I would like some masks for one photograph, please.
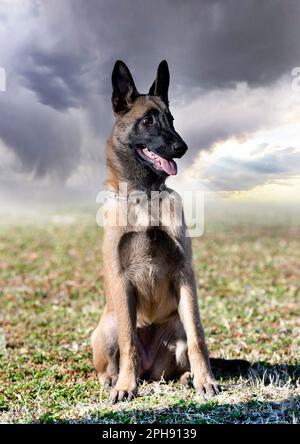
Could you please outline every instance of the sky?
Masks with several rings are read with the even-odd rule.
[[[129,66],[139,91],[146,93],[154,79],[159,61],[168,59],[171,77],[169,98],[171,110],[175,118],[175,127],[190,147],[185,157],[179,161],[179,174],[169,182],[173,187],[186,185],[189,181],[196,181],[205,191],[236,199],[289,201],[296,205],[300,189],[300,67],[300,2],[296,0],[249,0],[245,3],[238,0],[153,0],[149,2],[138,0],[43,0],[0,0],[0,206],[61,199],[94,201],[105,177],[105,142],[111,130],[114,120],[111,108],[111,72],[115,61],[120,58]],[[5,70],[5,92],[1,86],[1,73]]]

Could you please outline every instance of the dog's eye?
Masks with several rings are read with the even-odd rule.
[[[143,119],[143,123],[145,126],[149,126],[153,124],[154,121],[152,116],[148,116]]]

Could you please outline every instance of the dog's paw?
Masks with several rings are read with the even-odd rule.
[[[191,372],[187,371],[181,375],[180,380],[181,384],[186,388],[192,388],[193,386],[193,380]]]
[[[202,377],[198,377],[194,375],[193,380],[193,385],[197,392],[197,393],[206,398],[210,398],[217,395],[221,393],[221,387],[213,377],[207,376]]]
[[[117,389],[115,386],[115,388],[111,390],[110,398],[110,402],[114,404],[121,401],[130,401],[137,396],[137,388],[135,388],[131,390],[127,390]]]
[[[137,392],[138,390],[136,380],[135,378],[121,378],[119,377],[115,387],[111,390],[110,399],[110,400],[114,405],[116,402],[123,401],[130,401],[135,397],[137,396]]]

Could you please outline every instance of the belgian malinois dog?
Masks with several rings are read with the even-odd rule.
[[[199,392],[207,396],[218,394],[220,389],[212,373],[198,308],[197,289],[192,262],[191,240],[186,234],[186,225],[166,225],[160,216],[159,224],[155,226],[146,223],[105,227],[103,246],[105,309],[98,325],[92,335],[93,360],[100,382],[111,387],[111,402],[130,400],[137,395],[138,380],[178,379],[186,386],[193,386]],[[122,202],[117,195],[120,183],[127,183],[128,193],[141,191],[150,197],[152,191],[171,192],[165,185],[166,177],[177,174],[177,167],[174,158],[180,158],[186,153],[187,146],[174,128],[168,100],[169,72],[167,61],[162,61],[159,65],[156,78],[147,94],[139,94],[129,70],[122,61],[117,61],[112,72],[112,104],[116,121],[107,144],[107,187],[112,194],[106,215],[109,220],[111,208],[118,212]]]

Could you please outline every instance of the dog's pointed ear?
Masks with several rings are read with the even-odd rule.
[[[158,96],[166,103],[167,107],[169,103],[168,98],[168,93],[170,78],[168,64],[166,60],[163,60],[159,65],[157,72],[157,76],[150,89],[148,94],[151,95]]]
[[[132,76],[128,68],[124,62],[119,60],[115,63],[112,75],[112,86],[113,90],[112,95],[112,101],[113,111],[117,114],[122,114],[129,110],[136,98],[139,94],[134,83]]]

